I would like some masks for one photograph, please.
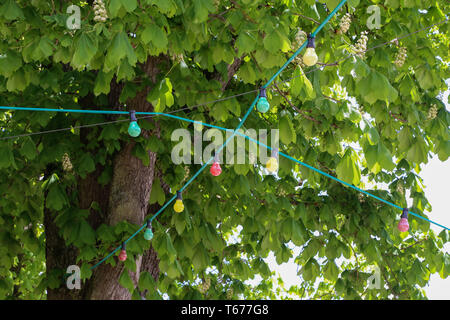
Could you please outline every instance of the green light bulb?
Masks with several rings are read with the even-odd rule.
[[[151,229],[149,228],[147,228],[144,233],[144,239],[149,241],[152,240],[153,236],[153,233]]]
[[[133,137],[138,137],[140,135],[141,131],[141,129],[136,121],[131,121],[128,130],[129,135]]]
[[[270,107],[270,105],[266,97],[262,97],[258,100],[257,107],[257,108],[259,112],[264,113],[268,111]]]

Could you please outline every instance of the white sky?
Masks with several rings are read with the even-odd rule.
[[[430,219],[448,227],[450,226],[450,211],[448,208],[448,198],[449,194],[448,183],[450,176],[450,161],[442,162],[435,156],[423,169],[420,175],[424,180],[425,187],[425,193],[432,206],[432,213],[428,215]],[[430,285],[425,290],[429,299],[443,299],[450,300],[450,277],[442,280],[438,274],[431,275]],[[435,226],[432,223],[431,228],[437,233],[441,232],[442,228]],[[445,248],[447,253],[450,253],[450,245],[448,242]]]

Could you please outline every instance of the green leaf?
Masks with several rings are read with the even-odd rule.
[[[146,290],[152,291],[155,290],[156,286],[155,280],[153,278],[148,271],[144,271],[140,273],[138,285],[141,290],[141,291]]]
[[[65,205],[67,203],[65,193],[62,189],[58,184],[53,184],[49,187],[49,191],[47,195],[46,202],[46,208],[51,209],[56,211],[60,211]]]
[[[105,60],[105,64],[104,71],[108,72],[116,67],[120,66],[120,59],[127,58],[130,65],[135,67],[137,60],[137,58],[133,48],[131,45],[127,35],[125,32],[121,31],[116,34],[108,50]]]
[[[197,24],[204,22],[208,19],[208,16],[209,12],[213,12],[215,9],[214,4],[213,6],[212,0],[193,0],[194,4],[194,17],[193,22]]]
[[[98,45],[96,39],[92,35],[86,33],[82,33],[76,42],[75,47],[75,51],[71,63],[72,66],[81,71],[85,66],[87,64],[92,60],[96,53],[98,49]]]
[[[194,249],[194,255],[192,259],[192,262],[194,266],[195,270],[199,271],[202,270],[208,266],[209,262],[209,256],[205,249],[201,243],[198,243]]]
[[[407,153],[406,157],[407,159],[408,160],[417,164],[423,163],[427,163],[428,161],[428,151],[427,153],[428,148],[425,142],[422,137],[418,136],[416,138],[414,142]]]
[[[96,233],[86,220],[83,219],[80,223],[79,234],[79,241],[86,244],[87,245],[94,245],[96,242]]]
[[[324,1],[327,6],[330,10],[332,10],[336,8],[340,1],[338,0],[326,0]]]
[[[153,182],[151,193],[149,201],[149,204],[152,204],[157,202],[160,206],[164,205],[165,201],[165,194],[161,186],[159,179],[154,179]]]
[[[141,35],[141,38],[144,43],[144,44],[148,44],[151,42],[155,47],[159,49],[158,53],[159,52],[163,52],[166,48],[167,50],[168,40],[166,34],[163,29],[155,24],[150,24],[146,26]]]
[[[306,281],[314,282],[317,277],[320,273],[320,267],[316,260],[312,258],[311,257],[301,271],[303,279]]]
[[[86,174],[95,171],[95,163],[90,153],[84,153],[82,157],[80,158],[77,173],[84,179],[86,176]]]
[[[421,65],[415,69],[415,75],[418,81],[421,88],[425,90],[427,90],[433,87],[434,87],[434,78],[433,73],[428,65],[429,64],[425,64]]]
[[[395,165],[392,160],[392,156],[389,150],[380,142],[375,146],[367,146],[364,150],[366,160],[369,168],[373,173],[377,174],[383,169],[390,171],[394,169]]]
[[[388,103],[393,102],[397,99],[398,93],[396,89],[392,87],[388,79],[382,74],[376,71],[371,71],[367,77],[358,82],[358,86],[360,93],[364,100],[370,104],[374,104],[378,100]]]
[[[325,278],[333,282],[337,280],[339,275],[339,269],[335,263],[334,260],[329,260],[327,264],[326,264],[323,272]]]
[[[315,91],[310,81],[306,76],[307,75],[303,74],[303,79],[304,89],[306,93],[306,97],[311,98],[309,99],[313,99],[317,96],[316,95]]]
[[[131,12],[135,10],[137,7],[137,0],[121,0],[122,5],[125,9],[127,12]]]
[[[276,53],[280,51],[285,52],[289,51],[291,48],[291,44],[289,40],[284,33],[283,33],[278,29],[274,29],[264,38],[263,42],[264,46],[265,49],[272,53]]]
[[[172,216],[172,224],[174,224],[178,234],[181,235],[185,229],[186,227],[186,222],[183,216],[179,214],[176,214]]]
[[[291,143],[291,142],[295,143],[296,141],[296,133],[295,131],[292,123],[288,116],[285,116],[280,119],[279,125],[280,135],[281,142],[282,142],[287,145]]]
[[[39,42],[39,48],[42,53],[42,57],[45,58],[46,58],[52,55],[53,53],[53,49],[54,47],[52,41],[47,37],[45,36],[41,38]]]
[[[256,40],[254,36],[248,32],[241,32],[237,38],[236,42],[236,46],[238,50],[238,55],[241,56],[245,53],[251,53],[255,48],[256,44]]]
[[[369,142],[371,145],[375,145],[378,144],[380,138],[378,132],[376,128],[372,127],[368,130],[367,135],[367,137]]]
[[[0,147],[0,169],[5,168],[7,168],[11,166],[15,166],[15,163],[13,154],[10,147],[9,147],[5,145]]]
[[[122,0],[111,0],[109,4],[109,13],[110,13],[112,18],[116,17],[117,16],[119,11],[122,6]]]
[[[297,221],[293,218],[291,222],[292,224],[292,241],[295,245],[299,246],[304,244],[308,237],[307,236],[307,232],[305,227],[302,222],[303,221]]]
[[[343,157],[340,161],[336,168],[336,172],[339,179],[351,184],[358,185],[360,181],[361,175],[360,170],[358,165],[358,161],[356,153],[352,149],[348,149]]]
[[[134,285],[132,280],[130,276],[129,275],[128,270],[125,268],[120,276],[119,280],[119,284],[123,287],[127,289],[131,292],[134,290]]]
[[[87,263],[83,263],[80,269],[80,278],[81,280],[85,279],[89,279],[90,278],[92,274],[92,270],[90,265]]]
[[[30,137],[26,137],[28,138],[25,138],[22,144],[20,151],[21,154],[30,160],[31,160],[35,159],[38,154],[37,149],[35,144]]]
[[[167,254],[168,254],[170,263],[172,263],[174,262],[177,255],[176,249],[174,248],[170,235],[167,233],[165,233]]]
[[[29,79],[27,80],[25,73],[23,69],[19,69],[10,77],[9,78],[7,82],[7,89],[12,92],[15,91],[24,91],[28,85],[29,83]]]
[[[7,51],[6,54],[0,55],[0,75],[2,75],[8,78],[9,77],[22,66],[22,59],[20,55],[13,51]]]
[[[297,67],[294,72],[293,74],[293,78],[291,82],[291,93],[293,96],[297,96],[301,93],[303,85],[303,72],[301,68],[299,67]]]
[[[171,17],[176,13],[177,7],[177,6],[174,1],[170,0],[150,0],[150,2],[158,7],[159,11],[165,15],[170,18]]]
[[[16,1],[12,0],[7,0],[4,3],[0,8],[0,16],[2,16],[7,20],[9,20],[24,19],[24,15],[22,10],[16,3]]]

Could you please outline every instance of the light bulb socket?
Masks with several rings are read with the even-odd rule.
[[[137,122],[136,113],[136,112],[137,111],[133,110],[128,111],[130,112],[130,121],[132,122],[134,122],[132,121]]]
[[[408,216],[408,212],[409,213],[407,208],[404,208],[402,213],[401,218],[406,218],[407,220]]]
[[[123,242],[121,248],[121,250],[125,250],[126,252],[126,244],[127,243]]]
[[[278,148],[276,148],[272,149],[271,157],[272,156],[274,158],[278,158]]]
[[[178,200],[182,200],[182,195],[181,191],[177,191],[177,194],[176,199]]]
[[[150,218],[147,222],[147,226],[146,224],[147,228],[147,229],[151,229],[152,227],[151,221]]]
[[[307,37],[307,46],[305,47],[310,48],[315,48],[315,37],[313,37],[310,33]]]
[[[262,98],[262,97],[267,98],[266,92],[266,88],[261,88],[260,90],[259,97]]]

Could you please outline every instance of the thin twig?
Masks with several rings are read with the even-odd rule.
[[[304,117],[309,120],[313,121],[320,124],[322,122],[312,117],[305,112],[306,111],[301,110],[292,103],[282,91],[281,91],[276,83],[274,83],[274,86],[278,92],[288,103],[293,109],[299,113]]]
[[[312,18],[301,14],[295,13],[293,13],[293,14],[301,17],[308,20],[313,22],[317,24],[319,24],[321,23],[316,20]]]

